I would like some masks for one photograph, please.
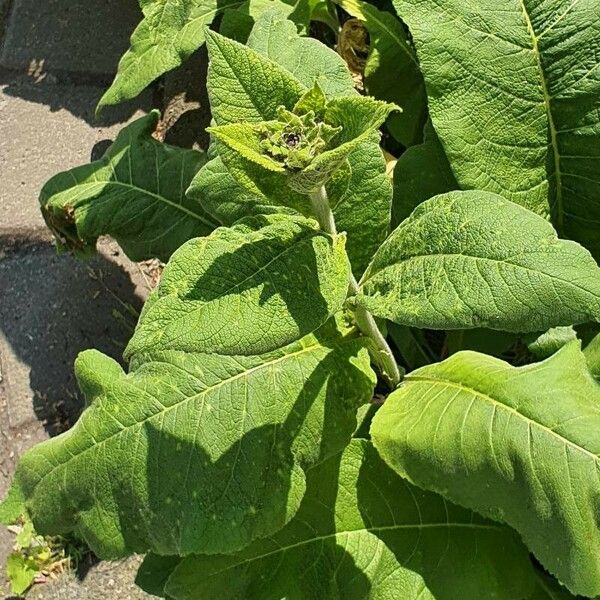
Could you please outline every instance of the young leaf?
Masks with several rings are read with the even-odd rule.
[[[401,598],[405,600],[480,600],[482,591],[499,600],[526,598],[533,585],[532,573],[525,550],[515,534],[506,527],[492,523],[447,502],[439,496],[418,489],[394,474],[379,457],[371,445],[363,440],[353,440],[341,456],[334,456],[308,473],[306,494],[296,517],[285,528],[268,539],[258,540],[237,554],[214,556],[191,556],[180,563],[167,580],[164,592],[175,600],[194,600],[202,598],[278,600],[282,598],[342,598],[350,600],[368,598]]]
[[[437,196],[423,203],[393,232],[376,253],[363,278],[356,301],[377,316],[387,318],[401,324],[436,329],[461,329],[479,327],[517,332],[540,331],[556,326],[573,324],[600,319],[600,269],[587,251],[574,242],[559,240],[550,224],[545,219],[493,193],[477,191],[456,191]]]
[[[298,206],[296,211],[291,207],[274,204],[280,197],[265,198],[254,195],[243,187],[239,183],[228,171],[221,158],[217,156],[205,164],[192,181],[186,193],[190,199],[200,202],[203,208],[215,219],[227,226],[233,225],[237,221],[247,216],[276,213],[301,214],[301,208],[306,210],[306,198],[301,198],[302,206]]]
[[[126,357],[145,351],[180,350],[190,352],[212,351],[221,354],[242,355],[261,354],[286,345],[315,330],[342,308],[348,291],[349,265],[344,248],[345,236],[330,237],[316,228],[316,223],[304,219],[274,215],[249,219],[231,229],[219,228],[208,237],[189,241],[175,253],[162,274],[160,285],[145,308],[126,352]]]
[[[344,61],[338,54],[317,40],[299,36],[294,25],[279,9],[275,8],[266,12],[258,18],[248,40],[248,46],[263,56],[267,57],[293,76],[307,88],[312,88],[316,82],[328,98],[356,94],[352,80]]]
[[[271,177],[273,186],[289,187],[301,194],[310,194],[327,183],[334,173],[362,143],[373,137],[390,112],[398,107],[367,97],[355,96],[334,98],[327,102],[317,85],[302,96],[290,112],[282,106],[277,111],[278,119],[254,123],[243,122],[227,124],[209,128],[210,133],[220,142],[220,156],[231,174],[253,191],[257,179],[261,177]],[[303,113],[315,99],[313,93],[320,94],[321,104],[313,106],[322,114],[315,114],[315,109]],[[276,173],[281,181],[274,179]]]
[[[436,195],[455,190],[459,188],[443,148],[432,125],[428,123],[425,128],[425,141],[421,144],[408,148],[399,158],[394,169],[393,181],[394,185],[391,224],[392,229],[396,227],[407,218],[418,205]]]
[[[597,50],[598,32],[597,22],[598,6],[594,0],[568,3],[558,0],[542,3],[537,0],[523,0],[507,3],[500,11],[497,0],[483,0],[477,3],[456,1],[440,3],[435,0],[393,0],[399,15],[409,26],[427,86],[430,113],[461,187],[480,189],[496,192],[540,214],[551,212],[559,234],[576,240],[589,248],[596,258],[600,258],[600,204],[597,200],[600,190],[600,81]]]
[[[70,432],[37,445],[20,459],[13,485],[22,493],[36,530],[43,534],[64,534],[74,531],[102,558],[114,558],[135,552],[152,551],[159,554],[229,553],[278,530],[296,513],[305,490],[305,471],[344,448],[356,428],[356,409],[371,399],[374,383],[364,339],[331,320],[318,331],[288,346],[261,356],[224,356],[212,353],[155,350],[136,355],[126,375],[115,361],[92,349],[79,355],[74,369],[88,406]]]
[[[207,83],[212,115],[217,125],[222,125],[241,122],[254,123],[276,119],[278,107],[282,106],[291,110],[307,88],[303,85],[289,72],[269,58],[246,46],[207,30],[206,35],[210,62]]]
[[[131,36],[131,47],[121,59],[115,79],[100,101],[98,107],[116,104],[137,96],[140,92],[161,75],[179,66],[196,50],[204,43],[205,29],[219,13],[226,9],[236,8],[244,4],[244,0],[140,0],[144,18]]]
[[[262,77],[276,73],[264,86],[265,94],[269,94],[291,111],[301,96],[314,86],[316,80],[328,96],[355,94],[351,77],[340,56],[335,52],[314,40],[300,37],[286,19],[275,11],[268,11],[259,18],[249,41],[250,50],[241,45],[234,46],[236,53],[248,51],[252,61],[256,50],[262,53],[257,60],[261,61],[261,77],[250,77],[243,73],[238,80],[234,67],[227,67],[224,55],[230,52],[228,44],[233,42],[219,38],[224,50],[208,41],[209,52],[213,52],[216,66],[209,68],[208,88],[226,86],[228,94],[217,91],[215,101],[218,105],[218,124],[234,123],[243,120],[254,123],[272,119],[274,112],[265,110],[264,102],[258,101],[255,107],[253,81],[259,78],[259,97],[263,89]],[[388,233],[392,190],[377,135],[372,135],[369,139],[359,144],[326,187],[339,230],[348,233],[347,249],[355,273],[362,273],[372,255]],[[247,176],[244,181],[246,191],[238,191],[221,209],[208,182],[214,181],[207,165],[207,172],[202,168],[190,190],[190,196],[205,204],[211,214],[229,214],[238,218],[244,214],[255,214],[259,207],[272,206],[290,207],[302,214],[309,215],[310,209],[304,196],[293,192],[283,185],[280,175],[258,178],[251,166],[246,166],[253,177]],[[291,87],[298,91],[298,97],[285,101],[290,76],[297,81]],[[286,51],[291,44],[304,59],[291,61]],[[242,202],[249,194],[253,199],[251,203]],[[219,152],[226,151],[225,145],[220,144]],[[226,81],[221,85],[220,77],[225,77]],[[236,104],[244,106],[241,113]],[[239,200],[236,211],[233,204]],[[239,170],[236,175],[240,180],[241,174]]]
[[[390,395],[373,420],[371,434],[375,445],[386,462],[402,475],[419,486],[442,493],[451,500],[514,527],[541,563],[574,593],[592,596],[600,594],[600,531],[598,527],[598,498],[600,494],[600,387],[590,375],[578,342],[573,342],[543,362],[523,367],[514,367],[498,359],[472,352],[461,352],[440,363],[424,367],[408,375],[399,389]]]
[[[35,562],[32,558],[24,556],[19,552],[13,552],[6,558],[6,574],[10,582],[11,592],[20,596],[32,585],[34,580],[39,573],[39,569]]]
[[[387,126],[392,135],[405,146],[411,146],[421,140],[427,112],[427,103],[423,78],[418,66],[416,56],[403,26],[396,16],[360,0],[336,0],[346,12],[364,22],[369,34],[369,51],[364,70],[365,87],[368,94],[382,100],[400,105],[403,110],[392,114],[388,117]]]
[[[152,112],[123,129],[101,160],[60,173],[49,180],[42,189],[40,197],[42,212],[47,223],[56,236],[59,247],[81,253],[93,252],[98,237],[107,233],[114,237],[132,260],[143,260],[155,256],[166,262],[174,250],[189,239],[210,233],[218,224],[198,203],[186,198],[185,193],[190,182],[206,159],[203,153],[162,144],[151,137],[159,117],[157,112]]]

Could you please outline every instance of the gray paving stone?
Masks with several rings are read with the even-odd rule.
[[[101,74],[111,76],[115,73],[119,59],[129,44],[129,37],[142,17],[137,2],[130,0],[49,0],[13,0],[0,57],[0,65],[21,71],[27,71],[42,66],[43,70],[50,72],[79,72],[87,74]]]
[[[135,103],[113,109],[103,114],[101,121],[94,118],[95,106],[103,90],[97,87],[54,84],[43,82],[36,84],[28,77],[14,77],[0,87],[0,205],[0,234],[46,229],[38,205],[39,192],[44,183],[56,173],[89,161],[95,144],[115,137],[126,121],[137,117],[150,108],[151,99],[148,93]]]
[[[105,239],[100,245],[100,254],[90,261],[78,261],[68,255],[58,255],[50,243],[33,244],[26,252],[8,250],[0,263],[0,358],[7,395],[9,425],[13,431],[36,421],[45,422],[47,430],[56,432],[72,421],[82,407],[73,373],[73,362],[79,352],[87,348],[96,348],[118,359],[135,325],[136,315],[148,290],[144,276],[138,266],[128,260],[114,242]]]

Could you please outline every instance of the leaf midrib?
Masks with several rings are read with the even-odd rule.
[[[416,375],[410,375],[405,378],[406,383],[417,382],[427,383],[433,385],[440,385],[459,390],[472,395],[490,403],[493,407],[499,407],[509,413],[521,418],[529,424],[538,428],[567,445],[584,454],[596,462],[600,461],[600,456],[594,454],[585,448],[566,438],[547,426],[527,416],[499,400],[497,400],[481,391],[466,385],[453,382],[449,380]]]
[[[264,368],[270,367],[286,360],[294,358],[308,352],[323,350],[329,348],[320,344],[316,340],[312,345],[297,351],[260,364],[220,381],[213,385],[204,389],[197,393],[171,405],[165,407],[159,400],[158,402],[163,408],[145,418],[130,425],[125,426],[103,439],[98,441],[94,440],[93,444],[85,448],[77,454],[70,454],[66,460],[54,466],[37,481],[36,486],[40,485],[45,479],[49,477],[57,470],[67,465],[73,460],[77,460],[89,451],[97,448],[125,432],[135,427],[139,427],[158,416],[162,416],[171,410],[179,407],[183,404],[193,401],[225,385],[247,376]],[[134,385],[135,389],[141,394],[145,394],[156,400],[158,399],[146,390]],[[72,434],[79,426],[85,430],[82,419],[83,415],[73,429],[69,430],[68,434]],[[182,368],[175,364],[157,360],[151,360],[150,363],[159,363],[163,362],[174,368]],[[354,338],[338,341],[339,346],[354,340]],[[97,411],[101,403],[97,401],[93,406]],[[194,376],[193,374],[186,371],[189,375]]]
[[[556,200],[557,229],[560,235],[563,235],[564,225],[563,205],[562,190],[562,177],[560,165],[560,157],[558,145],[557,130],[551,108],[551,97],[541,59],[537,36],[525,4],[525,0],[518,0],[519,6],[521,7],[528,33],[531,39],[532,49],[539,74],[544,103],[546,109],[550,139],[552,150],[556,184]]]
[[[317,542],[327,541],[342,535],[347,535],[367,533],[377,533],[390,531],[394,531],[418,529],[432,529],[440,527],[449,528],[463,528],[496,530],[501,530],[506,527],[500,524],[486,523],[478,524],[472,523],[439,522],[441,523],[398,524],[388,526],[372,527],[366,527],[355,529],[337,531],[330,534],[312,537],[286,546],[281,546],[269,552],[246,559],[240,561],[221,570],[208,574],[207,577],[213,577],[247,564],[267,558],[280,553],[285,553],[300,547]],[[270,541],[278,542],[271,538]]]
[[[78,183],[77,187],[81,189],[81,194],[76,194],[76,196],[84,195],[84,193],[88,193],[96,187],[104,188],[110,186],[122,187],[141,194],[148,196],[196,219],[213,228],[217,227],[220,225],[211,221],[177,203],[170,200],[165,197],[130,183],[113,180],[107,181],[96,181],[92,182]],[[84,205],[79,208],[86,210]],[[83,198],[87,200],[92,200],[89,198]]]
[[[523,270],[528,273],[533,273],[537,275],[542,275],[572,287],[580,291],[598,298],[589,290],[570,281],[562,279],[544,271],[537,270],[502,259],[487,257],[475,256],[470,254],[454,253],[438,253],[426,255],[417,255],[408,257],[390,265],[386,265],[373,273],[367,271],[359,284],[361,288],[375,276],[395,267],[399,267],[411,261],[441,258],[456,258],[460,257],[467,259],[491,262],[495,264],[502,264]]]

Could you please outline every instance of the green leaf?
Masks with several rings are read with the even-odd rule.
[[[589,368],[593,375],[596,379],[600,380],[600,334],[598,334],[588,343],[584,350],[584,353],[586,357]]]
[[[98,108],[119,103],[135,97],[161,75],[179,66],[205,42],[205,29],[219,13],[226,9],[236,8],[244,4],[244,0],[140,0],[144,18],[131,36],[131,47],[120,60],[115,80],[100,100]]]
[[[153,554],[147,554],[139,568],[136,577],[135,582],[141,589],[149,594],[161,597],[165,597],[165,586],[171,574],[183,559],[178,556],[161,556]]]
[[[275,63],[301,83],[304,87],[310,89],[317,83],[328,98],[339,96],[356,95],[353,82],[345,63],[339,55],[316,39],[299,36],[292,22],[286,19],[284,14],[275,8],[266,12],[258,18],[248,40],[248,46],[271,61]]]
[[[450,500],[514,527],[541,563],[574,593],[592,596],[600,594],[600,531],[598,527],[598,498],[600,494],[600,387],[590,375],[578,342],[572,342],[544,362],[522,367],[514,367],[498,359],[472,352],[461,352],[440,363],[424,367],[408,375],[399,389],[390,395],[373,420],[371,434],[375,445],[386,462],[400,474],[421,487],[442,493]]]
[[[435,0],[393,0],[399,15],[409,26],[426,83],[430,114],[447,153],[460,186],[496,192],[540,214],[551,212],[559,234],[576,240],[589,248],[596,257],[600,257],[600,204],[597,200],[600,190],[600,79],[597,50],[597,4],[594,0],[577,2],[526,0],[508,3],[500,10],[497,0],[483,0],[477,3],[456,1],[440,3]]]
[[[576,597],[572,595],[554,579],[536,569],[536,585],[533,593],[527,600],[576,600]],[[579,595],[577,599],[581,598]]]
[[[388,129],[395,138],[405,146],[411,146],[421,140],[427,112],[427,103],[423,78],[418,66],[415,54],[402,24],[395,15],[378,9],[374,6],[360,0],[337,0],[338,4],[352,16],[364,22],[369,34],[369,52],[364,71],[365,87],[368,94],[382,100],[397,104],[402,108],[402,113],[397,112],[390,115],[387,121]]]
[[[232,225],[237,221],[247,216],[283,212],[298,214],[293,208],[271,203],[278,199],[260,197],[252,194],[243,187],[239,183],[228,171],[220,157],[217,156],[203,166],[192,181],[186,193],[189,198],[200,203],[205,211],[217,220],[225,225]],[[306,204],[305,198],[301,200]]]
[[[291,110],[307,88],[290,73],[269,58],[246,46],[213,32],[206,31],[207,45],[210,60],[207,83],[212,115],[217,125],[222,125],[241,122],[254,123],[277,119],[277,109],[281,106]]]
[[[175,554],[231,552],[280,529],[296,513],[305,490],[305,471],[344,448],[356,427],[356,409],[371,399],[374,383],[364,339],[331,320],[315,333],[281,349],[259,356],[226,356],[203,352],[155,351],[136,354],[127,375],[115,361],[92,349],[79,355],[74,369],[88,406],[71,431],[36,446],[20,459],[13,484],[23,495],[37,532],[52,535],[76,532],[101,558],[114,558],[135,552]]]
[[[156,141],[152,135],[158,119],[158,112],[153,112],[123,129],[101,160],[60,173],[49,180],[42,189],[40,199],[43,215],[56,237],[59,247],[84,254],[94,251],[96,241],[99,236],[109,234],[117,240],[127,255],[134,261],[157,257],[164,261],[183,243],[191,238],[208,234],[219,224],[196,203],[186,198],[185,192],[192,179],[206,159],[203,153],[174,147]]]
[[[35,562],[32,558],[23,556],[20,552],[13,552],[8,557],[6,561],[6,574],[10,582],[11,591],[13,594],[20,595],[26,591],[32,584],[35,578],[38,574],[39,570]]]
[[[391,223],[392,228],[396,227],[411,214],[416,207],[433,196],[458,189],[457,183],[443,148],[430,122],[425,129],[425,141],[421,144],[409,148],[401,155],[396,164],[393,177],[394,187]]]
[[[533,583],[526,551],[513,532],[448,503],[439,496],[417,489],[393,473],[383,462],[369,442],[354,439],[341,456],[336,456],[308,472],[306,495],[296,517],[285,528],[268,539],[257,541],[237,554],[214,556],[193,556],[184,560],[169,577],[164,591],[175,600],[194,600],[201,598],[278,600],[282,598],[343,598],[349,600],[368,598],[401,598],[405,600],[480,600],[483,589],[489,598],[508,600],[527,597]]]
[[[555,327],[548,330],[535,338],[527,344],[528,349],[537,359],[542,360],[552,355],[565,345],[570,342],[577,339],[577,334],[572,326]]]
[[[26,512],[25,505],[25,499],[21,492],[18,488],[11,487],[6,498],[0,503],[0,523],[6,525],[11,525],[17,522],[20,517]]]
[[[371,139],[361,143],[349,156],[347,162],[338,169],[326,185],[328,194],[338,231],[344,231],[348,234],[347,249],[354,274],[359,277],[363,273],[377,249],[388,235],[392,194],[392,184],[386,173],[386,163],[378,144],[379,136],[375,133]]]
[[[231,229],[219,228],[208,237],[188,241],[176,252],[162,274],[160,285],[144,310],[133,337],[126,350],[126,357],[142,352],[176,350],[236,355],[262,354],[286,345],[314,331],[341,309],[347,295],[349,276],[349,264],[344,250],[345,236],[332,237],[321,232],[313,221],[279,215],[251,219]]]
[[[490,192],[472,191],[456,191],[437,196],[423,203],[391,235],[378,250],[364,276],[356,301],[376,316],[387,318],[401,324],[436,329],[462,329],[480,327],[514,332],[541,331],[555,326],[576,324],[600,319],[600,270],[589,253],[575,242],[558,239],[550,223],[524,208]]]

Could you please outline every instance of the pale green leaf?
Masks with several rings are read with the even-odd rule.
[[[374,314],[406,325],[437,329],[461,329],[479,327],[515,332],[540,331],[556,326],[576,324],[600,319],[600,270],[589,252],[574,242],[559,240],[549,222],[532,212],[493,193],[477,191],[456,191],[437,196],[423,203],[393,232],[376,253],[362,280],[362,290],[355,300]]]
[[[527,344],[528,349],[537,359],[541,360],[547,358],[556,352],[566,344],[577,339],[577,334],[572,326],[565,326],[563,327],[553,327],[536,337]]]
[[[186,559],[172,572],[165,587],[166,594],[175,600],[196,600],[200,598],[261,600],[342,598],[346,600],[398,598],[404,600],[481,600],[483,590],[487,597],[504,600],[527,597],[534,583],[526,552],[516,535],[506,527],[492,523],[447,502],[439,496],[419,490],[393,473],[383,462],[369,442],[354,439],[341,456],[336,456],[308,472],[306,495],[296,517],[281,531],[267,539],[257,541],[240,552],[229,556],[193,556]]]
[[[271,204],[278,198],[262,198],[252,194],[243,187],[239,183],[228,171],[220,157],[218,156],[205,164],[192,181],[186,193],[192,199],[201,203],[204,210],[217,220],[225,225],[232,225],[241,218],[252,215],[280,212],[288,212],[295,213],[299,211],[276,204]],[[302,199],[305,205],[306,200]]]
[[[221,227],[207,237],[189,241],[175,253],[162,274],[160,284],[151,301],[145,308],[126,351],[127,357],[146,351],[181,350],[189,352],[213,351],[219,354],[240,355],[261,354],[286,345],[315,330],[342,308],[348,289],[349,265],[344,248],[344,236],[331,237],[318,230],[316,222],[279,215],[251,219],[231,229]]]
[[[80,253],[93,252],[98,237],[107,233],[114,237],[132,260],[143,260],[154,256],[166,261],[175,249],[189,239],[210,233],[218,224],[198,203],[186,198],[185,192],[195,174],[206,160],[204,154],[193,150],[186,150],[158,142],[151,136],[159,117],[155,111],[123,129],[101,160],[60,173],[49,180],[41,190],[40,201],[43,215],[61,247]]]
[[[598,42],[600,35],[597,0],[549,0],[479,1],[393,0],[396,11],[410,28],[426,83],[430,113],[461,187],[480,189],[496,192],[541,214],[551,212],[559,234],[576,240],[589,248],[596,257],[600,257],[600,201],[600,71],[598,67]]]
[[[35,578],[39,573],[39,569],[35,563],[31,558],[26,557],[19,552],[13,552],[6,558],[6,574],[10,582],[11,592],[18,595],[22,594],[32,585]]]
[[[196,50],[203,45],[205,38],[205,29],[219,13],[226,9],[236,8],[244,4],[243,0],[146,0],[142,3],[143,19],[131,36],[131,46],[121,59],[115,80],[99,102],[99,107],[116,104],[135,97],[152,82],[163,74],[179,66]]]
[[[330,321],[318,331],[293,344],[262,356],[224,356],[212,353],[172,351],[137,353],[126,375],[115,361],[92,349],[79,355],[74,369],[88,406],[73,429],[33,448],[20,459],[13,485],[21,491],[37,531],[43,534],[66,534],[72,531],[84,539],[99,557],[114,558],[135,552],[153,551],[159,554],[175,554],[231,552],[280,529],[296,513],[305,490],[305,471],[346,446],[356,426],[356,409],[371,398],[374,381],[363,339]]]
[[[387,121],[387,126],[392,135],[406,147],[421,141],[427,112],[427,103],[423,78],[418,66],[414,51],[408,40],[406,30],[396,16],[389,12],[382,11],[372,5],[360,0],[337,0],[338,4],[352,16],[362,21],[369,33],[369,51],[364,70],[365,89],[368,94],[380,99],[397,104],[402,108],[402,112],[397,112],[390,115]]]
[[[597,334],[587,345],[584,350],[585,355],[588,363],[589,368],[593,375],[596,379],[600,380],[600,334]]]
[[[600,486],[600,385],[592,378],[578,343],[573,341],[544,362],[522,367],[514,367],[498,359],[472,352],[461,352],[440,363],[424,367],[408,375],[399,389],[390,395],[373,420],[371,434],[376,447],[388,464],[417,485],[443,494],[451,500],[514,527],[540,562],[573,592],[589,596],[600,594],[600,531],[598,527]]]

